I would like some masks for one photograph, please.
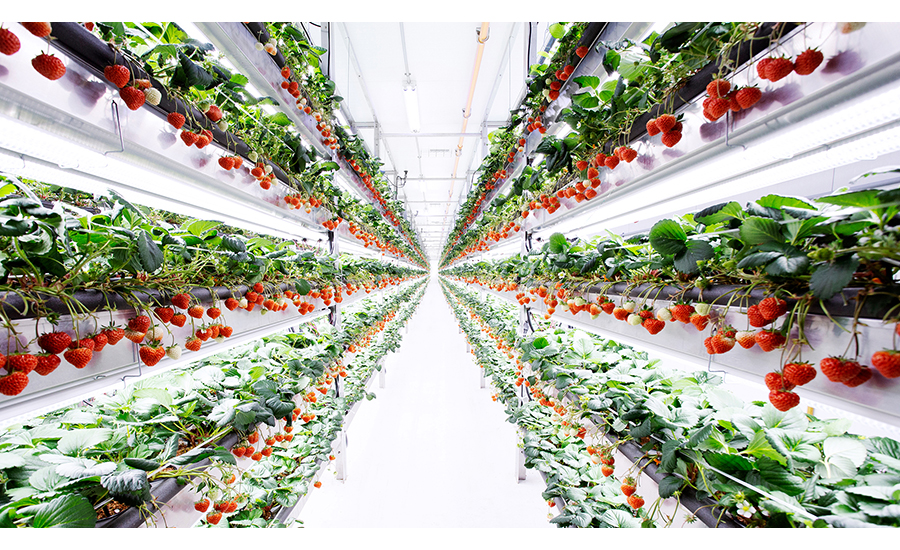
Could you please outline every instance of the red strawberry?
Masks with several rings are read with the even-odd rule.
[[[17,36],[7,29],[0,28],[0,53],[7,55],[12,55],[20,50],[21,44]]]
[[[185,344],[185,348],[191,351],[197,351],[201,348],[202,342],[200,339],[194,336],[192,336],[187,339]]]
[[[711,97],[719,97],[717,98],[725,97],[731,89],[731,83],[723,79],[716,79],[709,83],[706,88],[707,94]]]
[[[758,305],[753,305],[748,308],[747,312],[749,324],[754,327],[761,327],[765,326],[769,322],[762,314],[759,310]]]
[[[774,60],[770,56],[769,58],[765,58],[759,61],[756,66],[758,75],[760,78],[768,80],[767,72],[769,64]]]
[[[104,68],[104,74],[105,78],[115,85],[118,88],[122,88],[127,85],[131,77],[129,69],[122,65],[111,65]]]
[[[706,337],[703,342],[708,354],[712,355],[717,353],[713,345],[713,337]]]
[[[604,161],[605,166],[610,169],[612,170],[613,169],[619,164],[620,160],[618,157],[614,156],[608,156]]]
[[[575,50],[575,54],[580,58],[584,58],[589,52],[589,48],[586,46],[580,46]]]
[[[769,392],[769,402],[778,410],[784,412],[797,406],[800,401],[800,397],[795,392],[774,390]]]
[[[166,323],[170,322],[175,313],[173,309],[169,307],[158,307],[153,310],[155,315],[161,322]]]
[[[202,341],[207,341],[210,337],[210,331],[207,329],[197,329],[194,335]]]
[[[107,343],[110,345],[114,345],[124,338],[124,331],[122,328],[112,326],[102,331],[107,337]]]
[[[729,101],[726,98],[718,97],[712,100],[707,108],[707,111],[713,120],[717,120],[726,114],[730,109]]]
[[[784,344],[786,340],[785,336],[778,332],[767,330],[759,331],[755,336],[755,341],[764,352],[769,352],[777,348],[779,348]]]
[[[608,314],[612,314],[615,308],[615,303],[611,301],[608,301],[601,304],[600,305],[604,312]]]
[[[630,477],[626,477],[623,482],[620,488],[622,492],[626,497],[629,497],[636,492],[635,482],[634,479]]]
[[[183,313],[178,313],[172,316],[171,323],[178,327],[183,327],[186,321],[186,317]]]
[[[37,364],[34,369],[40,376],[46,376],[55,370],[60,365],[61,361],[58,355],[46,353],[36,354],[37,360]]]
[[[142,361],[148,366],[155,366],[165,355],[165,349],[160,345],[158,341],[154,341],[147,345],[143,345],[140,347],[139,354]]]
[[[630,312],[620,307],[614,308],[612,313],[614,317],[618,320],[622,321],[626,320]]]
[[[217,122],[222,119],[224,115],[221,109],[216,105],[212,105],[205,113],[208,118],[213,122]]]
[[[708,323],[709,319],[709,315],[701,315],[695,312],[690,317],[690,322],[700,331],[704,330]]]
[[[5,376],[0,377],[0,394],[11,396],[17,395],[24,390],[28,383],[28,375],[21,371],[17,371]]]
[[[872,364],[881,374],[887,378],[895,378],[900,377],[900,352],[893,350],[883,350],[874,353],[871,360]]]
[[[775,372],[770,372],[765,375],[764,380],[767,388],[773,391],[778,390],[792,390],[795,386],[784,379],[781,373]]]
[[[215,307],[210,307],[212,308],[207,309],[206,313],[211,319],[215,319],[219,317],[221,315],[221,311],[220,309]]]
[[[32,59],[32,67],[43,76],[50,80],[56,80],[62,77],[65,73],[66,69],[62,61],[58,58],[51,54],[50,55],[42,53]]]
[[[214,324],[209,326],[207,330],[208,330],[210,337],[214,339],[218,337],[219,335],[219,331],[220,325],[216,324]]]
[[[631,163],[637,156],[637,152],[633,149],[629,147],[623,147],[620,151],[619,155],[621,159],[627,163]]]
[[[614,472],[614,468],[610,467],[611,466],[604,465],[601,469],[602,474],[607,477],[611,476]]]
[[[85,367],[92,358],[93,353],[91,349],[83,347],[72,349],[70,349],[64,352],[64,359],[71,364],[80,369]]]
[[[97,352],[101,351],[107,345],[108,341],[108,337],[101,332],[91,337],[94,343],[94,347],[93,351],[97,351]]]
[[[872,369],[867,367],[863,366],[858,374],[854,377],[848,380],[843,382],[843,384],[849,387],[856,387],[868,381],[872,376]]]
[[[755,339],[755,333],[751,331],[740,331],[736,333],[736,340],[739,345],[744,348],[748,349],[752,347],[756,344]]]
[[[265,448],[261,450],[261,454],[266,457],[267,457],[271,456],[272,452],[272,448],[270,447],[265,447]]]
[[[202,318],[204,314],[204,309],[201,305],[196,305],[188,308],[188,315],[196,319]]]
[[[234,166],[234,157],[223,156],[218,159],[218,163],[223,169],[227,170],[231,170]]]
[[[830,381],[837,382],[844,382],[849,380],[858,375],[862,367],[854,361],[849,361],[841,357],[827,357],[822,359],[819,366],[821,371]]]
[[[660,332],[665,326],[665,322],[654,318],[649,319],[645,319],[642,323],[642,325],[650,334],[654,335]]]
[[[193,145],[197,142],[199,135],[189,132],[185,130],[181,132],[180,137],[185,144],[185,145],[189,147]]]
[[[662,134],[661,140],[662,144],[669,148],[673,147],[678,143],[679,143],[682,137],[682,132],[671,131],[673,132],[667,132]]]
[[[691,315],[693,314],[695,310],[693,306],[688,304],[680,304],[676,303],[669,309],[672,313],[673,318],[684,323],[689,323]]]
[[[218,524],[222,517],[222,513],[217,511],[213,511],[208,513],[206,517],[208,523],[215,525]]]
[[[220,329],[219,334],[227,338],[231,336],[233,333],[233,328],[229,326],[221,326]]]
[[[677,121],[676,116],[669,114],[665,114],[660,116],[656,119],[656,125],[660,131],[660,132],[665,133],[673,129]]]
[[[813,366],[807,362],[801,362],[786,364],[783,369],[783,378],[794,385],[798,386],[806,384],[816,377],[817,372]]]
[[[736,342],[736,338],[723,334],[722,332],[718,332],[712,339],[712,344],[713,348],[717,354],[725,353],[731,350],[734,346]]]
[[[773,58],[766,68],[766,78],[773,82],[779,81],[793,72],[794,68],[793,62],[789,59],[785,57],[780,57],[778,58]]]
[[[133,342],[138,344],[142,343],[147,333],[133,330],[129,328],[124,330],[124,337],[129,340]]]
[[[268,310],[272,310],[275,308],[275,304],[274,300],[270,299],[266,299],[263,303],[263,307]]]
[[[225,300],[225,307],[230,311],[234,311],[238,306],[239,308],[239,303],[236,299],[232,298],[229,298]]]
[[[785,300],[770,296],[762,300],[758,305],[758,312],[768,321],[773,321],[783,314],[787,312],[787,305]]]
[[[576,161],[576,167],[579,171],[583,171],[587,169],[589,163],[587,161],[583,160],[578,160],[580,161]]]
[[[187,309],[189,306],[191,298],[189,294],[184,293],[180,293],[172,297],[171,301],[174,306],[180,309]]]
[[[242,157],[237,156],[233,156],[235,157],[232,157],[234,164],[234,169],[239,169],[242,165],[243,160]]]
[[[640,508],[644,505],[644,499],[638,495],[634,494],[628,497],[627,502],[632,508],[636,510]]]
[[[823,53],[814,49],[807,49],[807,50],[798,55],[794,63],[794,72],[800,75],[809,75],[821,64],[824,59]]]
[[[596,168],[592,167],[588,169],[587,174],[587,178],[590,179],[596,178],[599,176],[599,172]]]
[[[128,108],[133,111],[138,109],[146,102],[146,96],[144,92],[135,87],[129,86],[128,87],[122,88],[119,93],[121,98]]]
[[[249,289],[245,295],[246,300],[247,299],[248,303],[255,303],[258,297],[259,297],[258,293],[255,292]]]
[[[649,136],[655,136],[661,132],[657,124],[656,119],[650,119],[646,124],[646,129]]]
[[[753,106],[761,99],[762,93],[759,88],[755,87],[747,87],[739,89],[735,94],[734,99],[742,109],[747,109]]]
[[[205,498],[193,504],[196,511],[201,512],[206,512],[209,507],[210,503],[209,498]]]
[[[54,331],[54,332],[42,334],[37,341],[40,348],[51,354],[58,354],[64,351],[72,341],[71,337],[65,332]]]
[[[198,149],[201,149],[208,145],[212,140],[206,136],[204,135],[199,135],[195,143]]]
[[[250,458],[255,461],[260,461],[262,457],[263,456],[261,452],[257,451],[258,452],[253,453]]]
[[[177,129],[181,129],[185,122],[185,117],[181,113],[174,112],[167,115],[167,120],[173,127]]]
[[[243,457],[245,453],[245,450],[243,446],[237,446],[232,449],[232,453],[237,457]]]
[[[47,22],[21,22],[20,24],[30,32],[34,35],[40,38],[49,36],[52,31],[51,23]]]
[[[140,315],[135,317],[128,320],[128,328],[134,331],[139,332],[146,333],[149,329],[151,325],[151,319],[146,315]]]
[[[37,358],[33,355],[29,353],[15,353],[7,355],[7,360],[6,367],[8,371],[19,371],[23,372],[27,375],[34,369],[37,364]]]
[[[85,338],[77,341],[73,341],[70,345],[70,349],[74,349],[82,347],[89,349],[93,351],[96,345],[92,338]]]
[[[256,293],[263,293],[264,291],[264,285],[260,282],[258,282],[254,284],[253,289]]]

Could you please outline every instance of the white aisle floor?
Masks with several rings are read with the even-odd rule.
[[[419,308],[410,321],[400,349],[387,357],[387,388],[372,387],[377,398],[362,404],[348,431],[347,481],[336,481],[332,467],[322,476],[323,486],[314,490],[299,517],[305,527],[503,527],[507,528],[554,527],[548,521],[548,506],[540,495],[545,486],[538,473],[529,469],[526,481],[515,481],[516,425],[507,422],[503,406],[490,398],[490,383],[483,390],[478,387],[478,370],[437,281],[433,276]]]

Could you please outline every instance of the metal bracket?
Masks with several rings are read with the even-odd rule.
[[[119,111],[117,102],[114,99],[111,103],[112,117],[114,124],[114,128],[119,138],[120,144],[120,149],[109,151],[103,153],[104,156],[113,153],[123,153],[125,150],[124,138],[121,126]]]

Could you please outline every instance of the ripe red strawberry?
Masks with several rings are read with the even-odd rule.
[[[662,144],[669,148],[674,147],[678,143],[679,143],[682,137],[682,132],[673,131],[667,132],[662,134],[661,140]]]
[[[784,412],[797,406],[800,401],[800,397],[795,392],[774,390],[769,392],[769,402],[778,410]]]
[[[620,160],[617,156],[608,156],[604,161],[605,166],[611,170],[615,168],[619,164]]]
[[[785,57],[781,57],[777,58],[773,58],[771,62],[766,67],[766,78],[773,82],[777,82],[790,74],[794,69],[794,65],[792,61]]]
[[[631,477],[626,477],[623,482],[620,488],[623,494],[627,497],[629,497],[635,493],[636,489],[635,484],[635,480]]]
[[[145,103],[146,99],[145,92],[135,87],[129,86],[120,89],[120,96],[123,101],[130,110],[137,110]]]
[[[200,339],[194,336],[192,336],[187,339],[185,344],[185,348],[191,351],[197,351],[201,348],[202,342]]]
[[[21,44],[17,36],[7,29],[0,28],[0,53],[7,55],[12,55],[20,50]]]
[[[253,453],[250,458],[255,461],[260,461],[263,456],[261,452],[260,451],[256,451],[258,452]]]
[[[582,171],[586,170],[589,164],[587,161],[583,160],[578,160],[580,161],[576,161],[576,167],[578,171]]]
[[[736,333],[736,340],[739,345],[744,348],[748,349],[752,347],[756,344],[755,339],[755,333],[751,331],[740,331]]]
[[[872,376],[872,370],[864,365],[860,370],[859,374],[852,378],[848,380],[843,382],[843,384],[849,387],[856,387],[868,381]]]
[[[151,325],[151,319],[146,315],[139,315],[128,320],[128,328],[134,331],[139,332],[146,333],[149,329]]]
[[[611,466],[604,465],[601,469],[602,474],[607,477],[611,476],[614,472],[614,468],[610,467]]]
[[[124,330],[121,328],[112,326],[107,328],[102,331],[107,338],[107,343],[110,345],[114,345],[124,338]]]
[[[615,303],[611,301],[607,301],[599,305],[606,314],[612,314],[615,309]]]
[[[196,511],[201,512],[206,512],[209,507],[210,503],[209,498],[205,498],[193,504]]]
[[[760,78],[768,80],[767,72],[768,70],[768,66],[770,65],[774,58],[769,57],[763,59],[758,62],[756,66],[758,75]]]
[[[322,485],[321,481],[317,481],[313,484],[315,488],[320,488]]]
[[[64,359],[71,364],[80,369],[85,367],[92,358],[93,353],[91,349],[83,347],[72,349],[70,349],[64,352]]]
[[[754,327],[762,327],[769,323],[769,320],[766,319],[759,310],[758,305],[753,305],[748,308],[747,312],[749,324]]]
[[[730,111],[737,112],[741,110],[741,106],[737,103],[736,96],[737,90],[733,90],[727,94],[726,99],[728,99]]]
[[[207,514],[206,519],[208,523],[215,525],[219,523],[222,517],[222,513],[218,511],[212,511]]]
[[[52,31],[51,23],[47,22],[21,22],[20,24],[30,32],[34,35],[40,38],[49,36]]]
[[[8,375],[0,377],[0,394],[8,396],[15,396],[22,392],[28,384],[28,375],[21,371],[16,371]]]
[[[620,307],[613,308],[612,314],[616,319],[621,321],[625,321],[630,313],[630,312],[625,309]]]
[[[104,74],[105,78],[115,85],[118,88],[122,88],[127,85],[131,77],[129,69],[122,65],[111,65],[104,68]]]
[[[223,169],[227,170],[231,170],[234,166],[234,157],[224,156],[218,159],[218,163]]]
[[[19,371],[23,372],[27,375],[34,369],[37,364],[37,358],[33,355],[29,353],[15,353],[7,355],[6,369],[10,371]]]
[[[37,360],[37,364],[33,370],[42,376],[46,376],[55,370],[61,362],[61,360],[58,355],[46,353],[41,353],[36,355]]]
[[[202,318],[204,314],[204,309],[201,305],[196,305],[188,308],[188,315],[196,319]]]
[[[575,50],[575,54],[580,58],[584,58],[589,52],[589,48],[586,46],[580,46]]]
[[[275,301],[271,299],[265,299],[263,303],[263,307],[268,310],[272,310],[275,309]]]
[[[221,326],[219,331],[220,335],[226,337],[226,338],[230,337],[233,333],[233,328],[229,326]]]
[[[92,337],[94,344],[94,351],[100,352],[107,345],[108,341],[108,337],[101,332]]]
[[[40,348],[51,354],[58,354],[64,351],[72,341],[71,337],[65,332],[54,331],[50,333],[45,333],[40,336],[37,341]]]
[[[800,75],[809,75],[821,64],[824,59],[823,53],[814,49],[807,49],[807,50],[798,55],[794,63],[794,72]]]
[[[256,293],[263,293],[264,291],[264,285],[260,282],[258,282],[254,284],[253,289]]]
[[[42,53],[32,59],[32,67],[43,76],[50,80],[56,80],[62,77],[65,73],[66,69],[62,61],[58,58],[51,54],[50,55]]]
[[[213,122],[217,122],[222,119],[224,115],[221,109],[216,105],[212,105],[205,113],[208,118]]]
[[[642,323],[642,325],[650,334],[654,335],[660,332],[665,326],[665,322],[654,318],[649,319],[645,319]]]
[[[713,346],[713,337],[708,337],[704,339],[704,345],[708,354],[712,355],[717,353],[714,347]]]
[[[747,109],[753,106],[761,99],[762,93],[759,88],[755,87],[747,87],[739,89],[735,94],[734,99],[742,109]]]
[[[181,113],[174,112],[167,115],[167,120],[173,127],[177,129],[181,129],[185,122],[185,117]]]
[[[265,448],[261,450],[261,454],[266,457],[267,457],[271,456],[272,452],[272,448],[270,447],[265,447]]]
[[[234,169],[239,169],[242,165],[243,160],[242,157],[237,156],[233,156],[235,157],[232,157],[234,164]]]
[[[900,377],[900,352],[893,350],[883,350],[874,353],[871,360],[872,364],[881,374],[887,378],[895,378]]]
[[[784,379],[781,373],[775,372],[770,372],[765,375],[764,380],[767,387],[770,391],[781,390],[792,390],[795,386]]]
[[[654,136],[662,132],[657,125],[657,119],[650,119],[646,124],[646,129],[649,136]]]
[[[221,315],[221,311],[220,309],[215,307],[210,307],[212,308],[207,309],[206,313],[211,319],[215,319],[219,317]]]
[[[599,175],[599,171],[594,167],[590,167],[587,172],[587,178],[590,179],[597,178]]]
[[[755,336],[755,341],[764,352],[769,352],[777,348],[779,348],[784,344],[786,340],[785,336],[777,332],[769,330],[765,330],[758,332]]]
[[[209,331],[210,338],[216,339],[219,335],[219,331],[220,325],[216,324],[214,324],[209,326],[207,330]]]
[[[146,333],[133,330],[129,328],[124,330],[124,337],[129,340],[133,342],[138,344],[142,343],[146,335]]]
[[[726,114],[730,109],[729,101],[725,98],[721,97],[715,97],[709,104],[706,110],[709,114],[712,120],[717,120]]]
[[[700,331],[704,330],[708,323],[709,319],[709,315],[701,315],[695,312],[690,316],[690,322]]]
[[[225,300],[225,306],[229,311],[233,311],[239,307],[239,301],[233,298],[229,298]]]
[[[660,131],[660,132],[664,133],[668,132],[673,129],[677,121],[676,116],[669,114],[665,114],[660,116],[656,120],[656,125]]]
[[[171,301],[174,306],[180,309],[186,309],[189,307],[191,298],[189,294],[183,293],[179,293],[172,297]]]
[[[183,327],[186,322],[186,317],[183,313],[178,313],[172,316],[171,323],[178,327]]]
[[[673,318],[683,323],[689,323],[692,314],[694,313],[695,309],[692,305],[677,303],[670,307]]]
[[[727,95],[731,89],[731,83],[723,79],[716,79],[709,83],[706,88],[707,93],[710,97],[717,98],[721,98],[727,96]]]
[[[249,289],[245,295],[246,300],[247,299],[248,303],[255,303],[258,297],[259,297],[258,293],[255,292]]]
[[[817,372],[813,366],[807,362],[801,362],[797,363],[789,363],[784,366],[783,371],[783,378],[794,385],[798,386],[806,384],[816,377]]]
[[[147,345],[143,345],[140,347],[139,354],[142,361],[148,366],[155,366],[165,355],[165,348],[160,345],[159,341],[154,341]]]
[[[629,147],[623,147],[620,151],[619,157],[627,163],[631,163],[637,156],[637,152],[633,149]]]
[[[721,332],[718,332],[712,339],[712,345],[715,353],[720,354],[730,351],[736,345],[736,339]]]
[[[198,135],[185,130],[180,133],[180,137],[186,146],[190,147],[196,143],[199,137]]]
[[[197,329],[194,335],[202,341],[207,341],[210,337],[210,333],[209,329]]]
[[[638,495],[634,494],[628,496],[627,502],[632,508],[636,510],[641,508],[644,504],[644,499]]]
[[[74,341],[69,345],[70,349],[74,349],[82,347],[89,349],[93,351],[96,345],[92,338],[84,338],[78,341]]]
[[[758,312],[768,321],[773,321],[787,312],[787,305],[785,300],[771,296],[762,300],[758,305]]]
[[[153,310],[155,315],[161,322],[166,323],[170,322],[175,313],[173,309],[169,307],[158,307]]]
[[[194,145],[199,149],[201,149],[208,145],[212,140],[208,137],[204,135],[199,135]]]
[[[854,361],[849,361],[841,357],[827,357],[822,359],[819,366],[821,371],[830,381],[837,382],[844,382],[849,380],[858,375],[862,367]]]

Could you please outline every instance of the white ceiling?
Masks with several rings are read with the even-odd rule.
[[[395,135],[411,134],[403,91],[406,74],[400,23],[320,23],[322,29],[331,29],[330,75],[337,86],[337,94],[344,98],[343,107],[365,140],[370,152],[376,152],[384,163],[383,169],[391,179],[408,171],[408,180],[398,197],[405,198],[428,255],[434,260],[438,257],[455,219],[456,209],[467,186],[465,179],[468,172],[478,169],[486,151],[480,136],[465,137],[456,175],[460,180],[452,181],[456,151],[464,121],[463,113],[468,97],[478,45],[477,38],[481,23],[403,23],[409,72],[417,88],[421,126],[418,137]],[[490,23],[474,94],[466,133],[480,134],[483,122],[504,124],[524,92],[528,27],[526,23]],[[541,23],[532,37],[538,53],[547,41],[547,23]],[[383,136],[376,149],[374,123],[377,119]],[[314,40],[322,40],[321,31],[307,25]],[[351,49],[357,58],[361,76],[354,70]],[[452,135],[435,137],[424,135],[436,133]]]

